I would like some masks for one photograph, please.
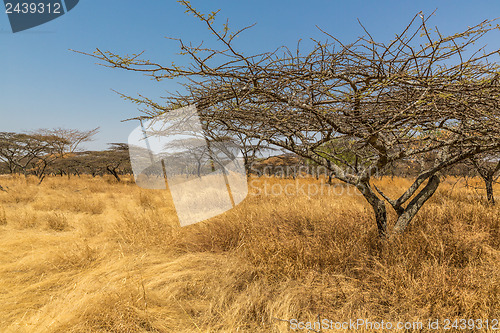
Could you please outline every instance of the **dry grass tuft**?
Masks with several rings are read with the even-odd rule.
[[[0,215],[0,226],[5,225],[7,225],[7,217],[5,211],[6,210],[2,207],[1,206]]]
[[[56,213],[51,213],[46,216],[46,219],[47,227],[52,230],[57,231],[65,231],[69,229],[69,224],[66,215],[60,213],[54,212]]]

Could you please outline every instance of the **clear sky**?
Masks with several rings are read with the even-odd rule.
[[[175,37],[194,42],[211,39],[211,35],[200,21],[184,13],[183,7],[174,0],[154,0],[142,1],[120,0],[80,0],[79,4],[69,13],[36,28],[13,34],[3,7],[0,13],[0,60],[3,65],[0,70],[0,131],[19,131],[57,127],[89,129],[101,126],[101,131],[95,142],[87,145],[87,149],[103,149],[108,142],[126,142],[129,132],[138,124],[119,121],[139,115],[136,105],[121,99],[111,88],[131,96],[140,93],[153,98],[165,95],[165,90],[174,91],[177,87],[175,81],[155,82],[136,73],[111,69],[96,65],[94,59],[68,51],[72,49],[91,52],[97,48],[122,54],[144,51],[147,58],[169,64],[180,59],[177,42],[163,38]],[[282,45],[295,47],[298,39],[323,38],[316,25],[347,43],[364,34],[357,21],[359,19],[377,41],[388,41],[404,28],[418,11],[429,14],[437,10],[430,24],[438,26],[442,33],[449,34],[461,31],[486,19],[500,17],[500,1],[443,0],[439,1],[379,0],[328,1],[324,0],[263,0],[241,1],[217,0],[211,1],[191,0],[193,7],[205,12],[221,9],[217,22],[221,24],[229,17],[230,27],[236,28],[258,23],[255,27],[242,34],[236,45],[240,50],[252,52],[270,51]],[[489,38],[488,45],[499,48],[500,38]]]

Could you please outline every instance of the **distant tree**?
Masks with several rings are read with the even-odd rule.
[[[28,149],[28,153],[33,157],[27,166],[29,167],[28,171],[38,177],[40,183],[45,179],[47,167],[48,167],[54,163],[54,162],[62,157],[58,150],[61,145],[67,145],[67,139],[58,136],[37,132],[29,133],[30,140],[32,144],[24,148]]]
[[[500,177],[500,154],[489,153],[487,154],[483,154],[472,157],[467,161],[471,164],[476,172],[481,177],[484,182],[487,196],[487,200],[489,204],[494,205],[495,203],[493,184],[497,182]]]
[[[50,135],[45,135],[37,133],[5,133],[0,133],[0,157],[6,164],[11,174],[21,172],[26,175],[31,173],[36,175],[39,179],[41,184],[42,180],[43,182],[45,169],[58,158],[56,146],[62,144],[65,140],[62,138]]]
[[[0,132],[0,159],[7,167],[10,173],[15,173],[17,170],[22,168],[20,161],[27,157],[27,152],[23,148],[26,144],[27,139],[27,135],[23,134],[16,133],[10,132]]]
[[[243,159],[244,165],[247,173],[247,177],[249,176],[251,165],[254,162],[258,155],[261,155],[265,152],[271,152],[276,150],[276,148],[267,145],[263,137],[250,137],[242,133],[232,131],[228,130],[226,126],[219,124],[213,119],[205,117],[204,120],[204,128],[207,141],[217,143],[224,143],[229,146],[238,150],[240,155]],[[247,124],[247,128],[257,126],[259,123],[254,123],[250,120]]]
[[[67,129],[63,128],[41,129],[32,132],[33,135],[37,135],[54,138],[58,139],[53,141],[56,159],[52,160],[48,167],[51,173],[57,173],[61,175],[66,174],[69,176],[70,172],[78,174],[80,169],[77,162],[78,160],[74,158],[76,152],[80,151],[82,143],[93,141],[95,136],[99,131],[99,127],[89,130]]]
[[[99,127],[89,130],[65,129],[66,128],[39,129],[33,133],[50,137],[56,137],[62,139],[55,143],[55,147],[59,155],[62,156],[73,153],[79,149],[82,143],[93,141],[95,136],[99,133]]]
[[[185,138],[173,140],[165,147],[166,154],[162,157],[168,157],[170,162],[168,166],[169,173],[176,174],[196,174],[198,178],[207,170],[203,170],[210,164],[211,158],[210,152],[205,140],[200,141],[199,139],[188,137],[190,138]]]
[[[108,173],[114,176],[117,181],[121,181],[120,174],[127,174],[131,173],[131,169],[128,150],[128,145],[124,143],[110,143],[108,149],[103,151],[99,151],[85,152],[86,166],[92,174],[101,174]]]

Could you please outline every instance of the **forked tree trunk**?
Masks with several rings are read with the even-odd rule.
[[[433,174],[429,179],[426,185],[415,197],[407,206],[405,209],[398,212],[398,218],[395,225],[394,230],[395,233],[403,233],[410,222],[418,212],[426,201],[434,194],[438,187],[440,183],[439,176]]]
[[[479,175],[483,180],[485,184],[486,192],[487,196],[487,200],[490,205],[494,205],[495,203],[493,187],[494,179],[495,174],[500,170],[500,161],[498,161],[495,167],[491,168],[487,166],[481,165],[476,159],[471,159],[471,161]]]
[[[38,185],[40,185],[43,181],[45,177],[45,174],[41,174],[43,175],[39,176],[39,180]]]
[[[116,169],[116,168],[111,167],[107,166],[107,170],[113,175],[118,182],[122,181],[121,180]]]
[[[369,183],[360,183],[355,187],[362,193],[364,197],[372,207],[374,212],[378,230],[379,235],[381,238],[385,238],[387,233],[387,216],[386,209],[384,201],[379,198],[373,191]]]

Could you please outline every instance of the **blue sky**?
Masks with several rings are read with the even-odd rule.
[[[165,90],[174,91],[178,88],[175,81],[155,82],[137,73],[115,70],[96,65],[94,59],[68,51],[72,49],[91,52],[97,48],[123,54],[144,51],[146,58],[169,64],[180,59],[177,42],[163,38],[175,37],[194,42],[211,39],[211,35],[201,22],[184,13],[183,7],[173,0],[132,1],[128,0],[81,0],[77,7],[62,17],[30,30],[13,34],[3,8],[0,14],[0,60],[2,64],[0,71],[0,131],[19,131],[58,127],[85,129],[102,127],[95,143],[85,145],[89,149],[103,149],[108,142],[126,142],[128,135],[137,124],[120,122],[120,120],[140,115],[136,105],[121,99],[111,89],[130,95],[142,94],[155,98],[165,95]],[[305,1],[275,1],[269,0],[237,1],[219,0],[209,1],[191,0],[193,7],[205,12],[221,9],[217,21],[220,25],[229,17],[230,27],[237,28],[256,23],[255,27],[242,34],[235,45],[240,49],[249,52],[271,51],[282,45],[295,47],[298,39],[323,38],[316,25],[347,43],[364,34],[357,21],[358,17],[377,41],[388,41],[404,28],[418,11],[428,14],[438,9],[430,24],[438,26],[442,33],[447,34],[461,31],[486,19],[500,17],[500,1],[409,1],[405,0],[375,1],[366,0],[342,1],[313,0]],[[500,48],[500,38],[488,38],[488,46]]]

